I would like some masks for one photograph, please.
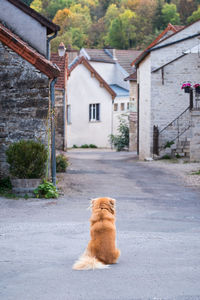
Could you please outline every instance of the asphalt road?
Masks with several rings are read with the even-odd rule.
[[[154,168],[150,162],[141,163],[136,160],[133,153],[122,153],[95,151],[69,152],[71,165],[67,172],[60,181],[66,194],[57,200],[45,200],[27,199],[13,200],[0,198],[0,300],[121,300],[144,299],[165,300],[169,299],[184,300],[200,299],[200,190],[185,187],[179,178],[169,172],[158,168]],[[105,270],[85,271],[76,271],[72,270],[73,263],[83,251],[89,239],[89,223],[90,211],[86,209],[89,205],[89,199],[97,196],[109,196],[117,199],[117,244],[121,251],[121,256],[118,263]]]

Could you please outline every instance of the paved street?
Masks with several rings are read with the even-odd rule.
[[[200,189],[185,186],[182,180],[168,170],[156,167],[150,162],[138,162],[134,153],[121,152],[85,151],[76,151],[69,152],[71,164],[66,174],[60,176],[60,184],[66,194],[57,200],[27,199],[12,200],[0,198],[0,300],[131,300],[136,299],[167,300],[171,299],[182,300],[192,300],[200,299]],[[117,244],[122,253],[118,263],[105,270],[85,271],[73,271],[72,266],[74,262],[83,251],[89,239],[89,199],[99,196],[109,196],[117,199]]]

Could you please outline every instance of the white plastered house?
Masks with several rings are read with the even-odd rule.
[[[197,21],[192,24],[183,28],[158,42],[150,48],[143,52],[135,62],[137,70],[137,81],[139,93],[138,96],[138,113],[139,143],[139,158],[142,159],[153,157],[155,145],[153,139],[153,130],[155,125],[159,133],[159,145],[160,149],[164,149],[164,144],[171,141],[178,142],[180,147],[180,138],[188,139],[191,144],[193,143],[194,132],[190,132],[194,128],[193,124],[194,118],[189,108],[190,94],[184,93],[181,87],[184,82],[191,82],[191,84],[200,83],[200,57],[199,53],[191,50],[199,47],[200,25],[200,21]],[[190,149],[190,156],[193,158],[198,157],[193,153]]]
[[[67,94],[68,103],[67,104],[67,147],[70,148],[75,145],[79,147],[85,144],[92,144],[98,147],[109,148],[111,147],[109,137],[113,132],[113,105],[116,94],[100,75],[96,71],[84,57],[77,57],[69,67],[68,73]]]

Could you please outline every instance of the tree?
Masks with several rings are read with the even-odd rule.
[[[135,26],[133,24],[134,18],[136,17],[135,13],[130,10],[125,10],[125,11],[112,21],[109,30],[108,34],[107,41],[111,47],[122,49],[127,49],[135,44],[136,30]]]
[[[162,16],[163,1],[161,0],[157,0],[157,4],[154,17],[153,20],[153,30],[155,31],[156,29],[159,30],[163,29],[164,25],[163,27],[163,14]]]
[[[177,14],[177,9],[175,4],[170,4],[166,3],[163,7],[162,10],[162,14],[163,24],[164,28],[163,26],[164,29],[168,24],[169,23],[176,25],[180,24],[180,16],[178,12]]]
[[[187,18],[187,23],[189,24],[193,22],[198,20],[199,18],[200,20],[200,5],[197,10],[193,12],[191,16]]]
[[[30,7],[40,13],[42,13],[43,8],[42,3],[42,1],[40,0],[35,0],[31,3]]]
[[[198,4],[196,0],[180,0],[179,3],[178,7],[178,11],[180,14],[180,18],[182,23],[185,24],[189,16],[191,16],[193,12],[197,10],[198,9],[197,4]]]

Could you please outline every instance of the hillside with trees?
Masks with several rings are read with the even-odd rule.
[[[117,0],[22,0],[28,5],[60,26],[61,28],[57,38],[52,41],[52,47],[54,52],[62,40],[66,46],[70,45],[73,49],[80,49],[81,47],[94,48],[113,47],[111,48],[126,49],[133,48],[138,49],[142,49],[146,46],[170,23],[176,25],[186,25],[200,18],[200,0]]]

